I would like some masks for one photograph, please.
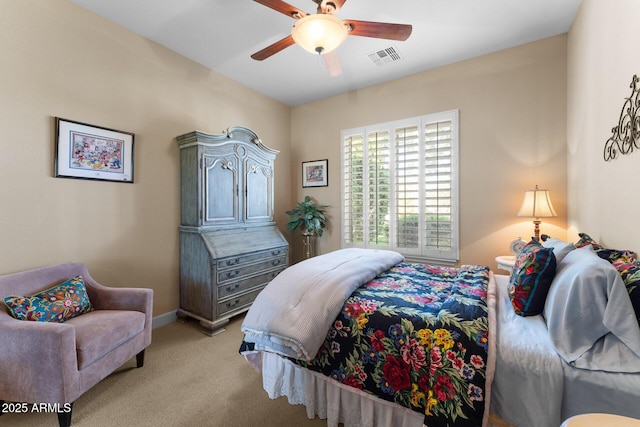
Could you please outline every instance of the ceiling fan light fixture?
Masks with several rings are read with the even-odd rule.
[[[347,25],[341,20],[333,15],[325,14],[312,14],[299,19],[293,27],[291,35],[296,43],[304,49],[311,53],[324,54],[332,51],[338,47],[347,37],[349,30]]]

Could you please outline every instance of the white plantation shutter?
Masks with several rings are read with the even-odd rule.
[[[348,244],[359,243],[364,243],[364,181],[364,158],[363,154],[364,140],[362,135],[351,135],[343,138],[343,231],[343,241]]]
[[[350,130],[342,132],[343,154],[343,246],[352,246],[393,249],[403,253],[408,259],[453,262],[458,260],[458,111],[450,111]]]
[[[420,248],[420,210],[421,204],[420,177],[422,168],[420,162],[420,128],[416,125],[396,129],[395,162],[395,180],[396,194],[395,198],[396,240],[396,247],[415,250]]]
[[[444,120],[425,124],[425,166],[424,170],[425,184],[424,198],[425,206],[424,220],[426,233],[425,238],[426,252],[439,256],[441,252],[445,253],[453,251],[456,246],[453,241],[454,237],[452,205],[452,190],[453,180],[452,157],[452,120]]]
[[[390,179],[389,175],[390,163],[390,149],[389,132],[385,130],[368,134],[367,154],[368,186],[367,214],[368,244],[389,246],[389,227],[390,219],[388,214],[390,205]]]

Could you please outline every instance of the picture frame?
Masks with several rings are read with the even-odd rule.
[[[302,188],[313,187],[324,187],[328,186],[328,159],[302,162]]]
[[[134,183],[134,133],[107,128],[55,117],[56,136],[55,140],[54,177],[63,178],[91,179],[96,180],[130,183]]]

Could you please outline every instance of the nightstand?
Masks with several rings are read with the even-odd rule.
[[[507,270],[510,274],[511,272],[515,262],[515,256],[499,256],[495,258],[495,259],[498,265],[498,269]]]

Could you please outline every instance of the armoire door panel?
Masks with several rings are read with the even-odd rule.
[[[272,184],[272,178],[271,169],[264,167],[257,167],[249,170],[246,176],[246,189],[247,195],[246,202],[246,218],[248,222],[257,221],[268,221],[272,219],[273,211],[271,202],[274,196],[271,194]]]
[[[203,222],[207,224],[240,222],[240,218],[238,210],[238,190],[240,185],[239,181],[237,164],[238,162],[236,158],[218,158],[211,156],[205,156],[205,171],[204,175],[205,187],[204,191],[206,195],[204,202],[205,208]]]

